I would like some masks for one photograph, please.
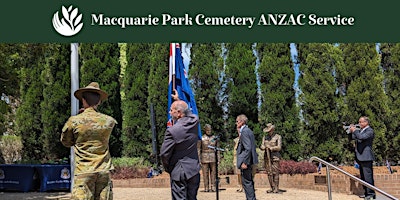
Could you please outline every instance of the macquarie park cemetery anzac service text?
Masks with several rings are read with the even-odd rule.
[[[130,26],[191,26],[195,25],[200,26],[244,26],[250,29],[255,25],[260,26],[302,26],[306,25],[313,26],[353,26],[355,23],[355,17],[343,16],[339,14],[332,16],[319,16],[316,14],[291,14],[279,13],[277,14],[262,14],[258,17],[246,16],[235,16],[235,15],[220,17],[222,16],[208,16],[204,14],[196,14],[193,18],[190,14],[185,14],[181,16],[173,16],[169,14],[163,14],[159,17],[150,14],[146,16],[126,17],[112,17],[101,14],[91,14],[91,25],[108,26],[119,26],[123,28]]]

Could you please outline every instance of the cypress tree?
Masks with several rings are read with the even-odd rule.
[[[0,95],[4,94],[6,95],[17,96],[19,91],[19,85],[18,72],[20,63],[22,59],[20,52],[20,48],[24,45],[20,44],[8,44],[0,43]]]
[[[122,155],[130,157],[147,157],[151,151],[151,133],[150,120],[148,112],[148,77],[150,70],[149,64],[150,50],[150,44],[127,44],[126,56],[127,60],[127,65],[123,76],[122,87],[123,96],[122,103],[123,118],[122,127],[122,138],[123,146]]]
[[[339,141],[340,135],[337,128],[342,126],[339,122],[336,104],[336,94],[337,86],[335,80],[335,67],[342,66],[342,59],[340,50],[332,44],[324,43],[313,43],[309,44],[298,44],[299,56],[298,58],[300,65],[301,76],[299,80],[299,84],[301,91],[300,98],[303,121],[303,135],[306,136],[305,145],[302,147],[306,150],[305,153],[310,156],[314,155],[326,160],[332,160],[341,162],[343,149]]]
[[[220,100],[221,85],[220,76],[223,69],[223,64],[221,54],[222,49],[220,44],[214,43],[209,43],[205,44],[193,43],[191,50],[191,58],[190,63],[189,76],[195,97],[199,114],[200,123],[203,127],[206,123],[212,125],[213,130],[213,134],[223,134],[224,129],[223,112]]]
[[[13,119],[7,119],[6,115],[11,112],[11,108],[10,103],[6,102],[5,97],[12,98],[14,95],[14,99],[18,93],[18,68],[14,66],[14,62],[16,55],[16,45],[13,45],[1,43],[0,46],[0,94],[1,98],[0,103],[0,133],[6,132],[8,122]]]
[[[284,158],[289,159],[297,159],[301,154],[303,148],[300,142],[298,127],[299,123],[299,112],[296,105],[295,92],[293,88],[294,80],[294,76],[293,63],[290,57],[290,44],[286,43],[281,43],[267,44],[257,43],[257,50],[260,60],[260,64],[258,69],[261,91],[262,100],[260,110],[260,117],[262,128],[266,126],[267,123],[273,123],[276,128],[276,132],[282,136],[283,148],[282,153]]]
[[[244,114],[249,118],[248,125],[253,131],[257,139],[260,133],[260,129],[258,123],[258,103],[257,88],[255,68],[255,57],[252,50],[252,44],[248,43],[231,43],[226,45],[228,51],[228,55],[226,61],[226,88],[224,95],[226,95],[227,99],[228,118],[226,123],[227,139],[232,139],[237,137],[237,132],[235,122],[237,115]]]
[[[43,125],[43,131],[39,138],[43,145],[43,152],[47,160],[51,160],[68,157],[69,153],[69,149],[63,146],[60,141],[60,134],[63,126],[69,117],[71,112],[70,101],[70,58],[70,44],[47,44],[45,50],[46,55],[42,73],[41,74],[41,81],[43,85],[43,100],[40,104],[41,122]]]
[[[40,105],[43,100],[43,85],[40,78],[43,70],[44,70],[44,58],[45,44],[25,44],[20,50],[20,55],[24,58],[24,62],[21,62],[20,81],[21,104],[17,110],[16,121],[17,133],[22,139],[24,148],[23,149],[23,159],[28,160],[40,160],[45,157],[44,151],[42,151],[43,141],[39,140],[40,136],[43,131],[43,127],[41,119],[41,112]]]
[[[398,86],[400,85],[400,44],[396,43],[395,44],[389,43],[382,43],[380,46],[381,64],[384,74],[384,88],[386,95],[387,93],[389,111],[388,115],[385,119],[385,123],[387,128],[386,136],[388,149],[382,157],[384,159],[388,159],[394,161],[399,160],[400,158],[398,151],[400,148],[400,135],[396,133],[400,132],[400,90]]]
[[[110,43],[98,43],[90,44],[82,43],[79,48],[82,63],[80,70],[80,86],[83,87],[87,86],[91,82],[99,82],[100,88],[108,93],[108,99],[99,106],[99,111],[103,113],[111,116],[116,119],[118,123],[114,128],[110,138],[110,152],[112,156],[117,157],[122,156],[120,155],[122,144],[121,139],[122,119],[120,89],[119,77],[120,75],[120,66],[119,59],[120,53],[118,44]]]
[[[168,92],[168,77],[169,73],[168,69],[169,63],[169,43],[157,43],[155,44],[151,44],[151,53],[149,59],[150,59],[149,63],[150,67],[148,81],[148,96],[147,101],[149,106],[153,104],[155,119],[157,138],[157,150],[159,151],[161,145],[163,141],[164,133],[166,129],[167,117],[167,107],[168,102],[167,98]],[[150,109],[148,110],[148,115],[151,116]],[[149,119],[149,127],[151,122]]]
[[[388,115],[388,99],[383,88],[383,75],[380,66],[380,59],[374,43],[357,43],[353,44],[341,44],[338,46],[342,49],[344,57],[344,64],[342,68],[338,68],[337,75],[338,82],[341,84],[341,90],[343,95],[341,102],[346,105],[341,107],[340,112],[341,121],[354,122],[358,122],[359,117],[364,116],[368,116],[371,122],[370,124],[375,133],[375,137],[373,147],[377,161],[381,161],[387,149],[387,141],[385,136],[386,128],[384,122]]]

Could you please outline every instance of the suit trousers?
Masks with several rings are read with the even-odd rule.
[[[181,181],[175,181],[171,179],[171,186],[172,200],[197,200],[197,193],[199,188],[200,180],[200,174],[198,174],[188,179],[185,178],[187,177],[181,177]]]
[[[254,182],[252,172],[252,167],[255,167],[253,166],[248,166],[248,168],[246,169],[241,169],[242,181],[243,188],[245,192],[246,196],[246,200],[256,200],[254,185]]]
[[[361,179],[368,183],[372,185],[374,185],[373,172],[373,165],[372,161],[357,161],[358,165],[359,163],[360,175]],[[365,196],[375,196],[375,191],[367,187],[363,186]]]

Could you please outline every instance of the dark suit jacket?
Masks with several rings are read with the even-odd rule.
[[[198,118],[195,114],[190,114],[176,121],[174,125],[166,130],[164,140],[160,152],[161,160],[166,172],[170,173],[171,179],[177,181],[185,180],[189,179],[198,174],[199,174],[200,168],[199,160],[197,151],[198,133]]]
[[[237,167],[240,169],[241,164],[244,163],[248,166],[259,163],[258,162],[258,156],[256,152],[256,148],[254,135],[252,131],[246,125],[242,130],[240,135],[239,142],[237,150]]]
[[[371,127],[367,127],[364,131],[359,130],[355,130],[352,134],[352,139],[354,139],[356,144],[355,152],[356,154],[356,159],[360,161],[372,161],[374,160],[374,156],[373,152],[372,147],[374,136],[374,132],[372,128]]]

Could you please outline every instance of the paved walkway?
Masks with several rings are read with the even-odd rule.
[[[114,200],[170,200],[171,198],[169,188],[114,188]],[[328,193],[311,190],[303,190],[282,188],[288,190],[282,194],[269,194],[265,193],[265,189],[256,189],[256,196],[258,200],[300,200],[298,199],[307,200],[321,200],[328,199]],[[70,193],[62,192],[46,192],[42,193],[34,192],[26,193],[4,192],[0,192],[0,200],[45,200],[56,199],[65,200],[70,199]],[[235,188],[225,188],[222,190],[218,194],[218,198],[222,200],[230,200],[245,199],[245,194],[236,192]],[[357,195],[348,195],[340,193],[332,193],[332,200],[361,200]],[[217,199],[217,193],[212,193],[198,192],[198,200],[210,200]],[[388,198],[378,195],[378,200],[384,200]]]

